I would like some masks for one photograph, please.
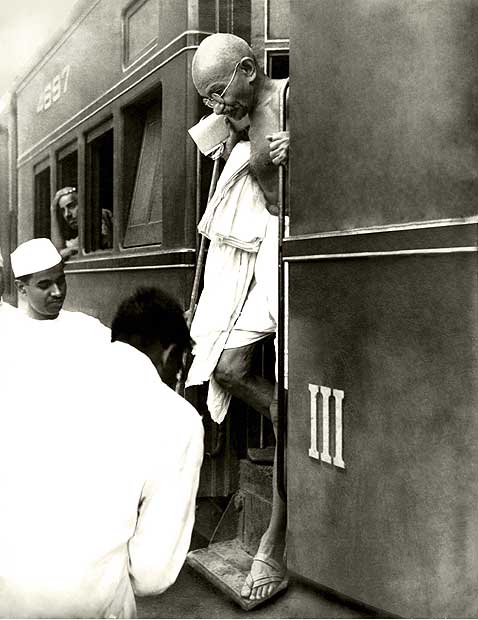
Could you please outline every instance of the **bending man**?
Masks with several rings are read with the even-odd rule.
[[[0,452],[0,484],[3,491],[0,510],[0,616],[14,618],[136,618],[135,594],[141,596],[161,593],[174,582],[185,559],[191,537],[203,447],[203,426],[197,411],[162,381],[176,374],[181,353],[191,344],[180,306],[158,290],[141,290],[121,305],[113,322],[113,343],[105,343],[88,352],[86,347],[69,360],[54,367],[44,357],[25,342],[14,361],[3,373],[5,392],[0,413],[3,446]]]

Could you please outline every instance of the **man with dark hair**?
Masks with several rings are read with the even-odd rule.
[[[113,320],[111,334],[112,342],[121,341],[129,344],[148,356],[151,360],[162,380],[172,388],[175,383],[177,373],[181,367],[183,352],[191,350],[191,340],[182,310],[174,299],[158,288],[140,288],[134,295],[123,301],[119,307]]]
[[[175,581],[189,548],[195,513],[195,503],[203,452],[203,428],[201,418],[192,406],[167,386],[160,377],[174,377],[182,351],[191,345],[180,307],[168,296],[156,289],[142,289],[121,304],[113,321],[115,341],[79,349],[72,362],[56,365],[55,371],[32,351],[27,342],[3,374],[8,392],[0,410],[0,429],[3,447],[0,453],[0,484],[3,499],[0,514],[0,617],[136,618],[135,595],[143,596],[161,593]]]

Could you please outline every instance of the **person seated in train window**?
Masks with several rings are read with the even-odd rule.
[[[191,540],[203,450],[203,423],[196,410],[162,381],[176,374],[183,350],[190,347],[190,335],[178,304],[158,289],[140,290],[119,306],[113,321],[113,341],[88,352],[69,349],[66,361],[57,347],[54,356],[30,355],[31,343],[18,352],[18,361],[5,370],[5,395],[0,412],[3,446],[0,455],[0,484],[7,499],[0,512],[0,554],[2,566],[0,585],[0,618],[136,618],[136,596],[158,595],[174,582],[184,562]]]
[[[87,349],[109,341],[111,331],[96,318],[82,312],[67,311],[62,309],[67,291],[63,260],[60,254],[50,240],[45,238],[37,238],[21,243],[11,255],[11,265],[20,299],[24,302],[25,309],[22,313],[28,320],[22,325],[23,333],[19,338],[27,341],[31,353],[35,342],[38,353],[55,358],[61,350],[63,358],[66,345],[72,351],[79,347]],[[48,341],[46,348],[41,347]]]
[[[76,187],[64,187],[57,191],[51,205],[51,238],[64,260],[78,253],[79,242],[78,233],[78,197]],[[100,249],[109,249],[113,247],[113,219],[111,211],[107,209],[102,209],[101,228]]]
[[[221,350],[214,349],[204,353],[201,372],[192,375],[198,368],[193,365],[190,372],[191,385],[209,379],[228,393],[241,399],[264,415],[270,416],[275,431],[277,427],[277,386],[251,373],[251,367],[254,349],[258,341],[276,329],[278,304],[277,278],[278,200],[278,164],[288,164],[289,132],[280,130],[282,102],[288,81],[271,79],[261,70],[248,43],[235,35],[220,33],[204,38],[195,54],[192,65],[192,77],[197,91],[203,98],[204,103],[217,114],[224,115],[234,122],[239,122],[248,114],[250,123],[249,130],[250,152],[241,146],[243,160],[257,185],[251,183],[248,192],[250,201],[262,202],[269,215],[255,262],[249,261],[249,266],[254,265],[254,275],[245,295],[242,287],[249,281],[237,270],[235,283],[234,278],[220,277],[220,283],[233,282],[238,288],[229,290],[229,295],[210,296],[209,310],[217,317],[219,302],[227,304],[234,299],[238,302],[228,304],[234,313],[218,327],[229,335]],[[285,558],[286,507],[274,484],[272,514],[268,528],[264,534],[241,593],[244,598],[259,602],[269,598],[287,586]],[[199,303],[196,324],[192,326],[192,336],[197,341],[196,354],[201,354],[201,331],[206,333],[208,329],[207,310],[200,311]],[[223,417],[228,400],[207,398],[211,416],[218,421]],[[230,201],[240,199],[240,192],[234,192],[235,182],[231,182]],[[212,368],[210,363],[219,352],[219,358]],[[260,188],[261,198],[256,197],[255,186]],[[237,164],[241,166],[240,158],[233,157]],[[218,182],[218,190],[224,186]]]

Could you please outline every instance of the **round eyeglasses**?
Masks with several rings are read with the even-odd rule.
[[[226,86],[220,94],[216,93],[212,93],[210,97],[203,97],[203,103],[210,108],[215,109],[219,104],[221,107],[221,112],[226,106],[226,104],[223,97],[228,89],[231,85],[236,75],[238,67],[239,67],[244,59],[243,58],[237,62],[235,66],[231,77],[228,82]]]

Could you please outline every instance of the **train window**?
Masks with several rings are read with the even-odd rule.
[[[289,51],[267,51],[267,75],[272,78],[276,79],[280,79],[289,77]]]
[[[51,196],[50,173],[50,168],[48,159],[34,166],[34,202],[35,206],[34,219],[34,233],[35,237],[50,237],[50,208]]]
[[[59,151],[57,155],[57,185],[58,189],[64,187],[78,187],[78,158],[76,141],[74,142]]]
[[[85,208],[85,251],[90,252],[113,248],[113,134],[112,121],[89,133],[87,137],[86,201]]]
[[[123,11],[123,62],[125,66],[129,65],[139,58],[156,44],[158,39],[159,25],[159,13],[160,9],[158,0],[135,0]]]
[[[161,104],[157,102],[144,110],[144,121],[141,148],[139,156],[124,242],[124,247],[162,243],[162,203],[163,181],[161,150]]]

